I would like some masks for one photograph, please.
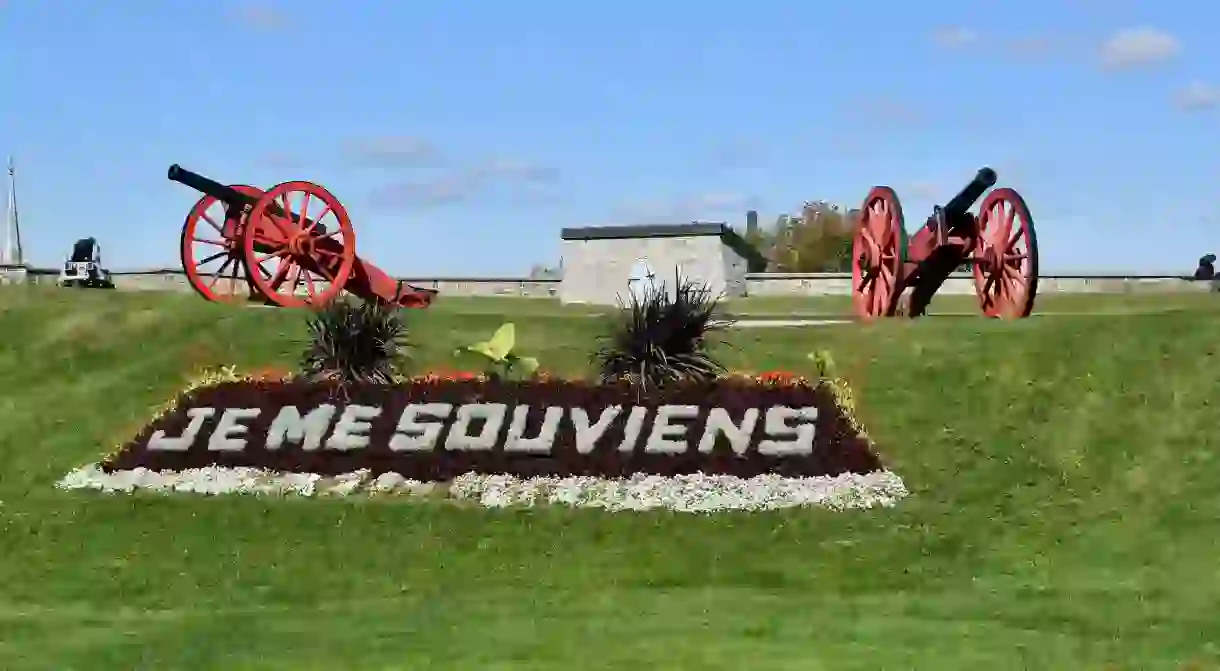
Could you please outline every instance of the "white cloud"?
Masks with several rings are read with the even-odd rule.
[[[432,207],[465,202],[484,197],[494,190],[506,190],[519,199],[538,199],[544,197],[543,188],[560,180],[560,170],[511,158],[493,158],[464,168],[445,171],[435,179],[387,184],[374,190],[372,198],[377,205],[389,207]]]
[[[962,47],[975,42],[979,40],[979,35],[976,31],[962,27],[946,26],[935,29],[931,36],[934,43],[941,47],[950,49]]]
[[[285,28],[289,22],[288,15],[280,9],[271,5],[250,3],[236,6],[232,12],[238,22],[248,27],[261,30],[277,30]]]
[[[407,166],[434,165],[440,160],[440,152],[430,142],[416,137],[406,136],[386,136],[349,141],[344,148],[344,153],[358,162],[386,166]]]
[[[1181,44],[1175,36],[1163,30],[1147,27],[1119,30],[1102,43],[1099,54],[1102,67],[1108,70],[1122,70],[1163,63],[1178,57],[1182,52]]]
[[[1194,81],[1175,93],[1174,102],[1179,108],[1189,111],[1210,109],[1220,106],[1220,87],[1200,81]]]

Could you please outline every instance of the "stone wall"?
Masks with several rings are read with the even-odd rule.
[[[1145,293],[1220,290],[1220,282],[1198,282],[1167,275],[1078,274],[1043,275],[1039,282],[1039,293]],[[406,278],[407,282],[422,287],[438,289],[442,296],[504,296],[559,297],[561,284],[560,280],[537,280],[522,278]],[[786,274],[762,273],[745,275],[747,296],[797,296],[846,295],[850,293],[850,275],[837,273]],[[190,291],[181,269],[156,269],[144,271],[117,272],[113,274],[117,288],[127,290]],[[0,284],[31,282],[36,283],[54,283],[59,270],[33,268],[22,266],[0,266]],[[942,292],[948,294],[974,294],[972,278],[965,275],[954,275],[942,286]],[[719,244],[715,238],[707,238],[711,242]]]
[[[441,294],[471,296],[508,296],[553,297],[558,295],[559,280],[537,280],[521,278],[404,278],[407,283],[420,287],[440,289]],[[191,291],[184,273],[179,269],[152,269],[148,270],[111,272],[116,288],[121,290],[152,291]],[[0,266],[0,283],[16,283],[25,282],[53,284],[58,276],[58,270]]]
[[[563,240],[564,279],[561,284],[559,294],[563,303],[581,303],[611,305],[628,300],[628,283],[633,267],[644,258],[658,281],[672,285],[676,269],[680,269],[681,277],[707,283],[714,293],[727,291],[725,251],[729,251],[717,236],[690,236],[575,240]],[[617,283],[613,278],[622,278]]]

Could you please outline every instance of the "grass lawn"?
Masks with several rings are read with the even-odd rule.
[[[847,513],[804,511],[700,517],[669,513],[613,514],[552,508],[504,512],[433,503],[89,495],[55,491],[53,481],[140,427],[150,406],[171,397],[193,365],[292,365],[304,334],[300,312],[213,306],[191,295],[127,294],[0,288],[0,522],[0,669],[137,669],[801,669],[1220,669],[1220,298],[1121,298],[1129,314],[1066,316],[1009,323],[965,318],[733,332],[723,357],[732,368],[805,370],[808,350],[828,348],[855,388],[865,425],[914,494],[895,509]],[[516,321],[521,348],[555,372],[583,375],[601,321],[540,300],[448,300],[414,317],[420,361],[446,365],[453,347],[489,335],[506,317]],[[1150,309],[1178,308],[1154,314],[1133,313],[1139,299]]]

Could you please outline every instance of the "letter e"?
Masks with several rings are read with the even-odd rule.
[[[670,419],[676,419],[687,420],[696,418],[699,413],[699,407],[694,405],[663,405],[658,408],[651,432],[645,446],[645,453],[664,454],[680,454],[686,451],[688,445],[688,441],[685,435],[689,428],[688,426],[671,424]]]
[[[224,410],[218,423],[209,440],[208,447],[209,451],[242,451],[246,446],[247,442],[244,437],[249,429],[240,422],[257,417],[262,411],[258,408],[229,408]]]
[[[334,450],[347,451],[367,447],[370,441],[368,434],[372,427],[370,421],[380,415],[382,411],[380,407],[360,405],[350,405],[345,408],[343,413],[340,417],[331,436],[326,442],[326,448]]]

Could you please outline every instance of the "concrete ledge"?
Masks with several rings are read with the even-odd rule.
[[[558,295],[560,280],[516,278],[482,278],[436,277],[432,278],[402,278],[405,282],[423,288],[438,289],[442,295],[477,296],[509,296],[552,297]],[[112,270],[111,274],[117,288],[121,290],[150,291],[191,291],[185,273],[180,269]],[[53,284],[59,275],[59,270],[9,266],[0,266],[0,283],[20,283]]]
[[[1220,291],[1220,280],[1194,281],[1180,275],[1160,274],[1062,273],[1043,275],[1039,281],[1039,293],[1148,293]],[[562,281],[554,279],[454,277],[416,278],[401,278],[414,286],[439,290],[442,296],[499,296],[556,297]],[[850,295],[851,284],[850,273],[756,273],[746,275],[746,296],[805,296]],[[191,291],[183,271],[175,268],[112,270],[116,287],[123,290]],[[53,283],[58,276],[59,270],[24,266],[0,266],[0,284],[27,283]],[[942,294],[975,294],[973,279],[969,274],[956,273],[941,288]]]
[[[1038,287],[1040,293],[1133,293],[1200,292],[1220,290],[1220,284],[1215,281],[1196,281],[1180,275],[1171,275],[1096,273],[1064,273],[1040,275]],[[805,274],[758,273],[746,275],[747,296],[784,296],[851,295],[851,273],[809,273]],[[939,294],[975,294],[974,278],[969,273],[955,273],[942,285]]]

